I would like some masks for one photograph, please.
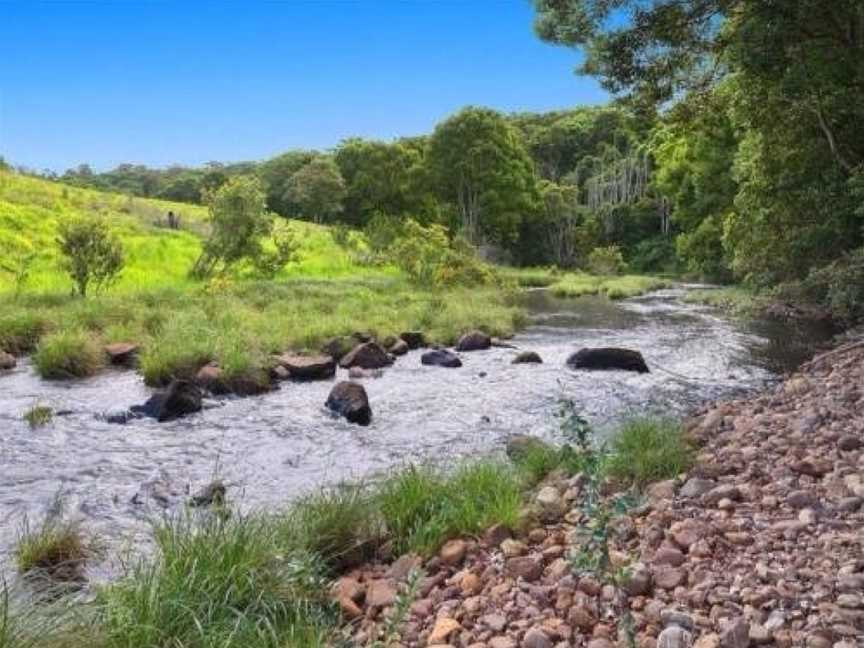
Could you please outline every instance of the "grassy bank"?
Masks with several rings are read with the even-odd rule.
[[[736,315],[748,315],[756,313],[765,306],[767,300],[752,290],[741,286],[733,286],[715,289],[700,289],[688,291],[684,298],[687,302],[704,304],[719,308]]]
[[[632,297],[665,287],[670,284],[667,280],[655,277],[639,275],[605,276],[599,276],[582,273],[569,273],[550,285],[550,289],[555,296],[568,297],[577,297],[587,295],[602,295],[612,299],[621,299]]]
[[[304,498],[285,511],[275,514],[182,516],[156,525],[157,555],[130,566],[126,575],[116,582],[97,589],[95,600],[87,604],[71,603],[58,615],[56,604],[0,608],[0,645],[40,648],[68,647],[142,648],[155,646],[292,647],[331,645],[337,638],[341,621],[329,592],[331,581],[343,571],[381,554],[396,557],[407,551],[430,557],[449,538],[479,534],[494,524],[504,524],[518,533],[532,527],[530,507],[532,489],[552,470],[564,475],[584,473],[594,485],[612,479],[622,488],[674,476],[687,469],[692,455],[676,424],[652,419],[627,422],[607,447],[588,446],[584,427],[573,448],[529,444],[512,462],[496,458],[476,459],[449,469],[410,466],[373,483],[335,487]],[[28,539],[28,565],[40,562],[32,550],[40,540]]]

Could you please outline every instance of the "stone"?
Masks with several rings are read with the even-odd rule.
[[[512,361],[512,364],[540,364],[543,362],[541,356],[537,353],[533,351],[523,351],[516,355]]]
[[[399,336],[408,346],[410,350],[415,350],[427,345],[426,344],[424,333],[419,331],[404,331]]]
[[[104,351],[108,358],[110,365],[129,366],[133,365],[137,357],[139,348],[136,344],[124,342],[118,342],[109,344],[104,347]]]
[[[421,357],[421,365],[434,366],[449,368],[458,368],[462,366],[460,358],[454,353],[450,351],[442,349],[438,349],[423,353]]]
[[[623,584],[623,589],[631,596],[638,596],[647,595],[651,592],[652,579],[651,570],[643,563],[634,563],[631,567]]]
[[[497,547],[507,540],[512,538],[512,533],[511,529],[504,525],[500,524],[496,524],[486,530],[483,535],[483,543],[489,547]]]
[[[724,625],[720,634],[720,648],[748,648],[750,640],[748,624],[744,618],[740,617],[729,621]]]
[[[489,628],[494,632],[499,633],[503,631],[507,625],[507,620],[505,616],[499,613],[491,613],[483,616],[479,619],[481,623]]]
[[[220,505],[224,504],[227,489],[224,483],[220,480],[215,480],[203,487],[191,497],[190,504],[195,507],[201,507],[213,505],[213,504]]]
[[[333,591],[337,597],[344,597],[358,604],[364,599],[366,589],[354,578],[347,576],[343,576],[333,585]]]
[[[0,370],[4,371],[8,371],[13,369],[17,366],[17,362],[16,358],[12,355],[4,351],[0,350]]]
[[[521,642],[521,648],[552,648],[552,643],[549,638],[543,630],[539,628],[531,628],[526,633]]]
[[[292,379],[301,381],[312,380],[326,380],[334,377],[336,370],[336,362],[332,356],[328,355],[323,355],[304,356],[292,354],[284,354],[277,359],[278,363],[287,370],[289,375]]]
[[[385,349],[375,342],[364,342],[355,347],[339,361],[339,366],[346,369],[354,367],[359,367],[363,369],[379,369],[387,367],[393,363],[393,359],[385,350]]]
[[[693,630],[695,626],[693,618],[689,613],[672,608],[662,609],[660,616],[661,621],[665,627],[674,625],[689,630]]]
[[[462,628],[461,624],[453,618],[444,616],[437,619],[434,625],[431,633],[428,638],[428,645],[434,645],[445,644],[450,637]]]
[[[671,590],[685,582],[686,578],[686,573],[683,569],[666,566],[662,566],[653,571],[653,581],[656,587],[667,590]]]
[[[762,645],[770,643],[773,641],[773,633],[764,626],[755,623],[750,625],[749,630],[749,641],[750,645]]]
[[[685,557],[683,553],[675,547],[665,544],[660,547],[654,554],[652,562],[653,565],[669,565],[673,567],[678,567],[685,562]]]
[[[423,560],[418,554],[409,553],[401,556],[394,562],[392,563],[387,572],[387,576],[397,581],[404,581],[412,571],[420,570]]]
[[[517,643],[513,638],[506,636],[497,636],[490,639],[488,643],[489,648],[517,648]]]
[[[479,576],[471,572],[467,572],[462,578],[460,585],[462,591],[465,596],[473,596],[479,594],[482,590],[483,585]]]
[[[161,422],[167,422],[198,412],[202,409],[202,394],[200,388],[192,382],[183,380],[174,380],[165,391],[156,393],[145,403],[139,406],[133,406],[130,410],[134,415],[154,418]]]
[[[649,369],[641,353],[634,350],[609,347],[604,348],[584,348],[571,355],[566,362],[569,367],[575,369],[600,370],[621,370],[642,373],[648,373]]]
[[[366,604],[371,607],[376,608],[383,608],[392,605],[395,601],[397,596],[397,592],[393,582],[388,579],[378,579],[370,582],[367,587],[366,594]]]
[[[693,641],[693,636],[689,631],[677,625],[673,625],[666,628],[661,632],[657,639],[656,648],[691,648]]]
[[[401,356],[406,354],[410,350],[408,343],[401,339],[397,339],[393,344],[389,346],[388,351],[391,355],[396,356]]]
[[[492,342],[491,337],[481,331],[477,330],[468,333],[459,338],[455,348],[458,351],[465,352],[490,349]]]
[[[528,550],[527,546],[521,541],[510,538],[507,538],[500,543],[500,548],[504,556],[508,558],[520,556],[524,555]]]
[[[591,640],[587,643],[587,648],[615,648],[615,644],[607,638],[603,637],[599,637]]]
[[[197,385],[215,395],[222,395],[230,393],[230,387],[227,380],[224,377],[223,371],[219,366],[214,363],[210,363],[199,369],[196,374],[195,381]]]
[[[838,442],[838,448],[843,451],[848,452],[858,450],[864,443],[860,435],[848,434],[841,437]]]
[[[692,648],[719,648],[720,644],[720,636],[715,633],[708,633],[698,638]]]
[[[700,497],[714,488],[716,484],[713,480],[694,477],[687,480],[680,490],[678,495],[688,498],[698,498]]]
[[[467,550],[467,544],[464,540],[458,539],[448,541],[444,544],[439,553],[439,557],[444,564],[454,566],[459,564],[464,560]]]
[[[523,556],[508,559],[506,563],[507,570],[512,576],[522,578],[526,581],[530,582],[538,580],[543,572],[543,562],[533,556]]]
[[[363,386],[353,382],[343,381],[334,386],[330,393],[326,402],[327,407],[350,422],[365,426],[370,424],[372,416],[372,411],[369,403],[367,394]]]
[[[557,488],[550,486],[545,486],[536,494],[535,501],[538,505],[541,519],[545,522],[554,522],[560,519],[563,515],[565,511],[565,504]]]
[[[796,462],[791,465],[791,469],[795,472],[816,478],[820,478],[832,470],[833,466],[829,461],[817,459],[807,459]]]

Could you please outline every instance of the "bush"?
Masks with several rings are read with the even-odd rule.
[[[65,379],[95,375],[104,363],[104,352],[98,343],[86,332],[77,330],[71,330],[58,333],[51,334],[43,338],[38,345],[34,358],[34,362],[37,370],[42,377],[48,379]]]
[[[864,321],[864,248],[860,248],[825,267],[812,271],[802,283],[805,298],[828,310],[834,319],[848,326]]]
[[[58,244],[65,259],[62,265],[74,282],[78,294],[84,297],[92,287],[97,291],[107,287],[117,279],[125,263],[122,244],[109,228],[107,222],[98,218],[86,217],[62,221],[58,227]]]
[[[602,275],[615,275],[623,273],[627,267],[622,254],[618,246],[613,245],[611,246],[594,248],[588,257],[588,268],[593,274]]]
[[[608,471],[611,476],[623,482],[640,486],[659,480],[670,479],[687,470],[693,462],[693,450],[684,437],[679,424],[671,420],[648,418],[635,418],[623,424],[612,440],[610,456],[608,460]]]

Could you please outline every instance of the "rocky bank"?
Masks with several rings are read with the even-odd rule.
[[[343,577],[334,587],[353,645],[450,646],[457,648],[543,648],[635,646],[650,648],[744,648],[748,646],[805,646],[809,648],[851,648],[864,643],[864,344],[858,342],[818,357],[768,393],[708,407],[688,423],[687,432],[699,447],[694,469],[674,480],[652,484],[639,505],[611,521],[608,541],[609,577],[579,573],[570,559],[582,540],[584,477],[547,479],[535,496],[548,513],[546,524],[534,524],[514,537],[507,529],[491,528],[483,537],[452,540],[430,561],[407,555],[390,564],[367,565]],[[405,582],[414,567],[420,575],[412,592]]]

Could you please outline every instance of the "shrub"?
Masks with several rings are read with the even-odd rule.
[[[593,274],[602,275],[615,275],[623,273],[627,267],[622,254],[618,246],[613,245],[611,246],[594,248],[588,257],[588,268]]]
[[[91,287],[97,291],[107,287],[117,279],[125,263],[122,244],[109,228],[107,222],[99,218],[83,217],[61,222],[58,228],[58,245],[65,258],[63,266],[72,279],[79,295],[85,297]]]
[[[22,292],[31,274],[33,265],[37,257],[31,242],[20,237],[8,236],[0,236],[0,272],[4,272],[11,276],[15,289],[14,293],[17,298]]]
[[[834,319],[846,325],[853,325],[864,320],[864,248],[858,248],[828,266],[812,271],[802,283],[805,298],[816,303],[827,310]]]
[[[673,478],[690,467],[693,460],[693,450],[683,435],[679,424],[671,420],[648,418],[634,418],[624,423],[612,439],[611,452],[608,461],[608,471],[611,476],[626,483],[643,486],[654,481]]]
[[[98,343],[84,331],[76,330],[71,330],[48,335],[41,340],[37,348],[34,358],[34,362],[38,372],[44,379],[64,379],[90,376],[95,374],[104,364],[104,352]]]

